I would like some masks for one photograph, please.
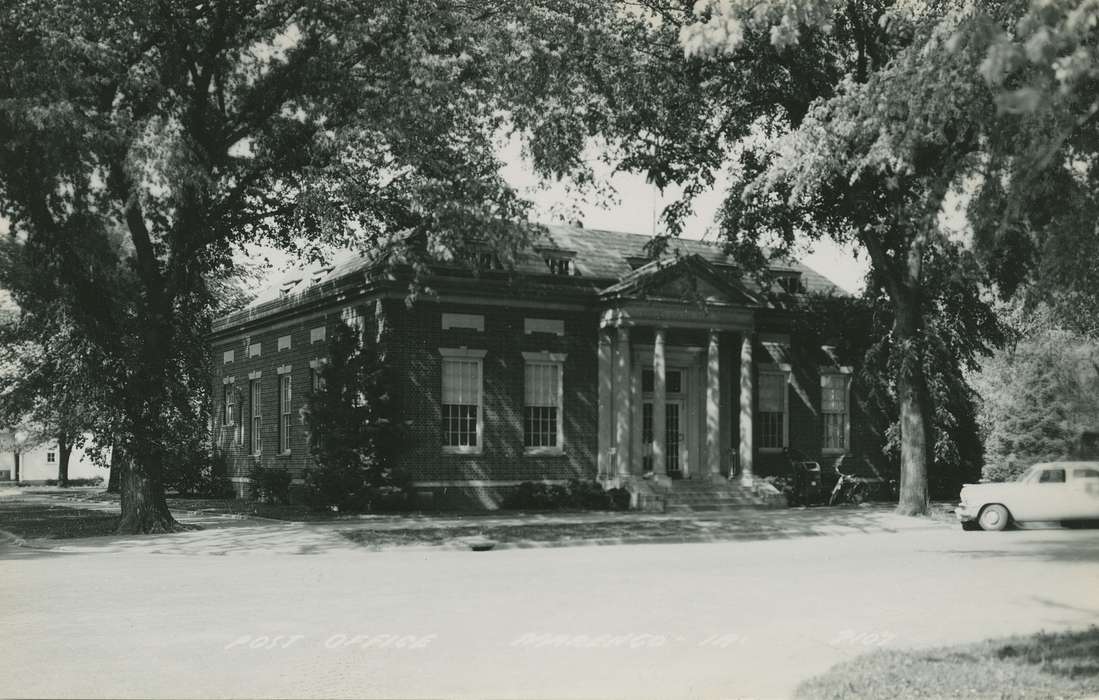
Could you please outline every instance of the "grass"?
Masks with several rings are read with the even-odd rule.
[[[873,699],[966,697],[973,698],[1077,698],[1099,694],[1099,627],[1093,626],[1085,631],[1054,634],[1041,633],[923,651],[878,651],[838,665],[826,673],[803,683],[796,692],[799,698],[825,699],[857,697]]]
[[[678,519],[603,521],[599,522],[513,523],[474,523],[447,526],[417,527],[356,528],[342,531],[342,535],[355,543],[370,547],[413,545],[439,546],[466,538],[485,538],[498,543],[537,546],[562,545],[594,541],[608,541],[646,539],[654,541],[707,540],[761,539],[771,536],[789,536],[776,528],[748,520],[727,518],[708,520]]]
[[[26,539],[67,539],[100,536],[114,534],[118,526],[119,515],[84,509],[15,502],[17,503],[0,503],[0,528]]]
[[[314,511],[303,505],[287,505],[262,503],[248,500],[173,496],[168,496],[166,500],[170,510],[174,512],[187,511],[194,511],[206,513],[254,516],[297,522],[308,521],[324,521],[336,519],[337,514]],[[51,496],[77,502],[119,503],[119,495],[104,492],[90,493],[64,493],[50,492]]]

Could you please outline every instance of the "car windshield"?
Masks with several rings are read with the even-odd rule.
[[[1038,473],[1043,469],[1043,465],[1033,465],[1017,477],[1016,482],[1022,482],[1037,481]]]

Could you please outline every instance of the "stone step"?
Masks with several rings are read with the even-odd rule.
[[[713,493],[709,494],[671,494],[668,496],[669,500],[681,502],[691,502],[715,500],[717,501],[740,502],[753,502],[757,500],[754,496],[746,494],[732,494]]]
[[[743,503],[737,503],[714,501],[715,502],[682,503],[678,502],[674,503],[667,503],[665,507],[665,512],[676,513],[710,511],[729,511],[743,509],[763,509],[769,507],[764,504],[747,502]]]

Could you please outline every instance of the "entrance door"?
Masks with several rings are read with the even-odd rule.
[[[683,400],[670,400],[665,402],[665,432],[666,472],[670,478],[683,478],[686,463],[686,442],[683,426]],[[652,444],[653,440],[653,401],[644,401],[642,410],[643,469],[647,472],[653,470]]]

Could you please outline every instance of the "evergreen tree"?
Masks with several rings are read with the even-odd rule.
[[[392,390],[393,382],[381,344],[361,329],[340,323],[333,334],[329,361],[319,371],[305,414],[310,434],[310,446],[315,464],[305,475],[307,499],[316,508],[358,511],[380,507],[387,494],[400,490],[400,478],[394,466],[394,459],[402,441],[404,425],[397,419]]]

